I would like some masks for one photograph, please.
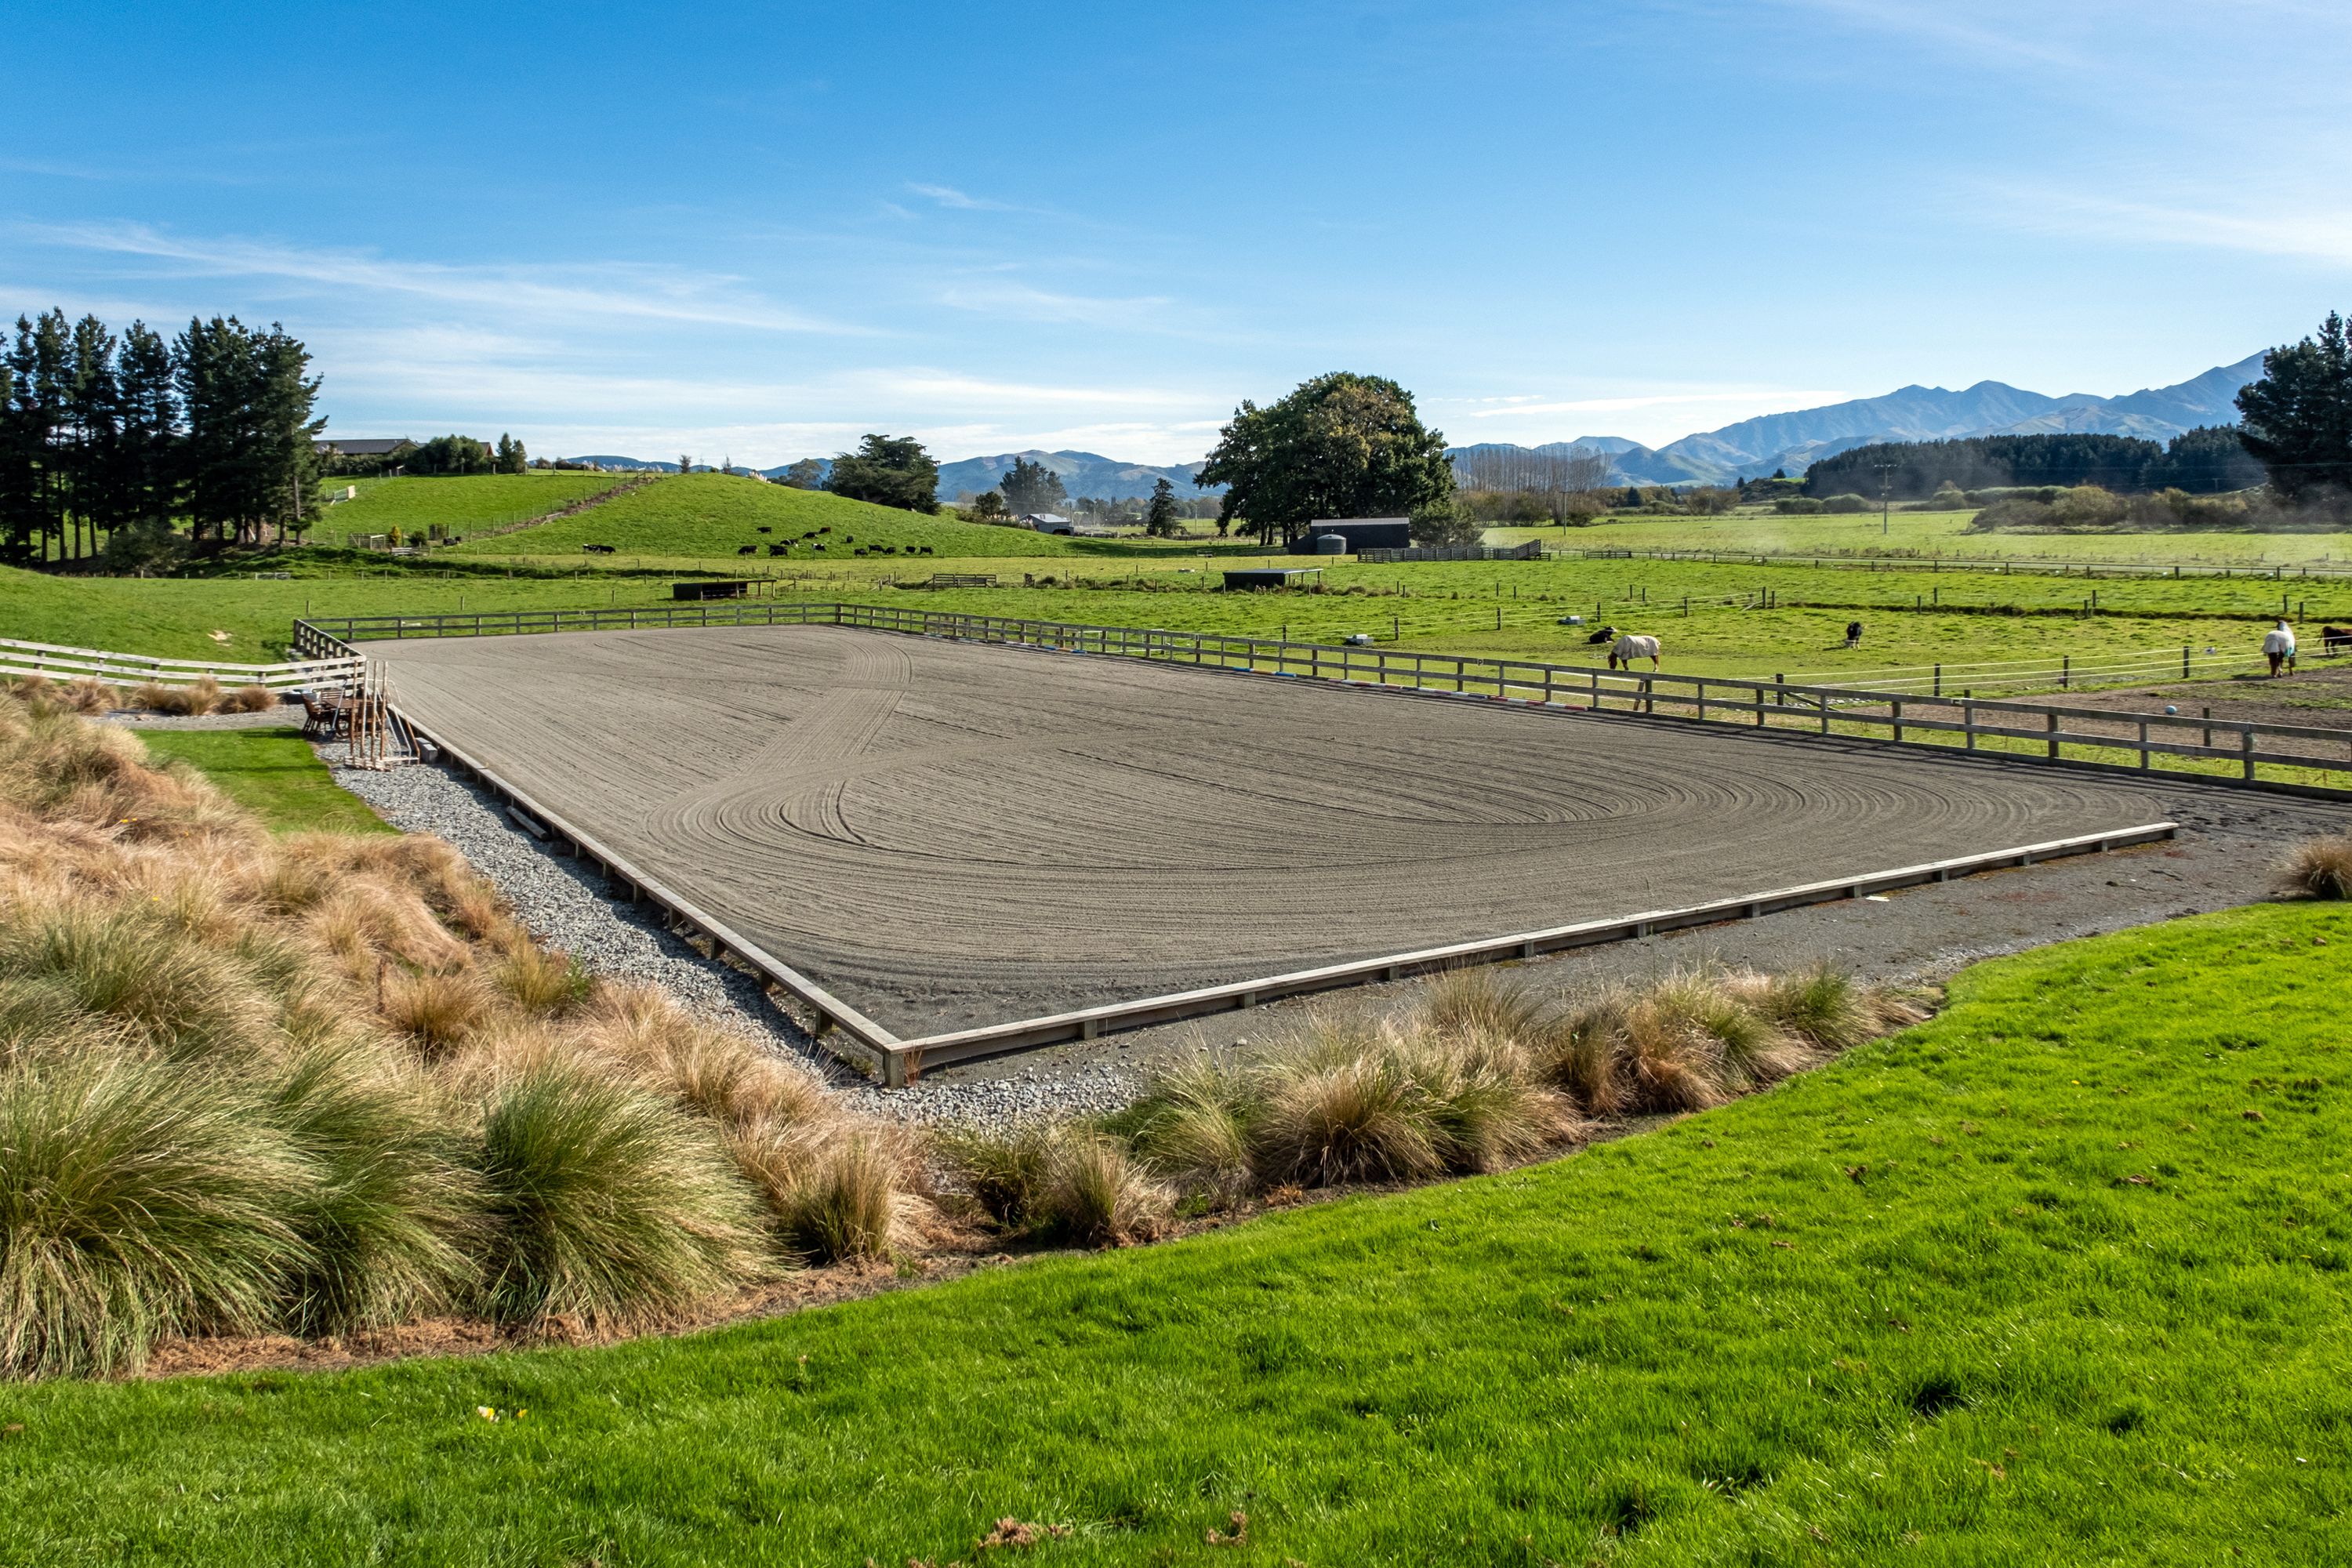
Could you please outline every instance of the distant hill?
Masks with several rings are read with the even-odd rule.
[[[1655,449],[1617,437],[1586,437],[1531,449],[1561,452],[1579,446],[1612,451],[1614,475],[1622,482],[1647,484],[1719,484],[1783,470],[1796,476],[1822,458],[1877,442],[1937,440],[1986,436],[2072,433],[2120,435],[2163,442],[2192,427],[2235,422],[2235,393],[2261,375],[2263,353],[2258,353],[2232,365],[2215,367],[2180,384],[2112,397],[2084,394],[2053,396],[1988,380],[1959,391],[1913,384],[1886,395],[1806,410],[1759,416],[1689,436]]]
[[[1180,500],[1220,493],[1221,487],[1200,488],[1194,480],[1204,462],[1162,467],[1129,462],[1091,453],[1073,451],[1048,452],[1034,450],[973,458],[941,465],[938,495],[948,501],[962,491],[979,493],[994,488],[1012,467],[1015,456],[1042,464],[1061,477],[1067,494],[1108,499],[1149,497],[1159,479],[1167,478]]]

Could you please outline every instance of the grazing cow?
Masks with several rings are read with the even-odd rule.
[[[823,542],[818,542],[812,547],[819,552],[826,550],[827,546]]]
[[[856,557],[863,558],[867,556],[870,552],[866,549],[861,548],[856,550],[853,552]]]
[[[927,555],[936,554],[933,547],[927,545],[920,547],[920,553]]]
[[[586,543],[580,546],[584,553],[612,554],[615,552],[616,547],[609,544]]]
[[[754,554],[757,549],[757,545],[748,544],[738,548],[739,556]]]
[[[2352,627],[2340,627],[2325,625],[2322,628],[2322,655],[2326,656],[2352,651]]]
[[[772,526],[759,526],[755,531],[764,535],[772,531]]]
[[[815,531],[819,534],[830,534],[832,530],[829,524]]]
[[[1589,646],[1596,646],[1607,643],[1612,643],[1620,635],[1616,627],[1604,626],[1589,636],[1586,640]]]
[[[1654,670],[1660,668],[1661,646],[1660,639],[1654,636],[1627,634],[1617,638],[1610,656],[1610,668],[1614,669],[1621,666],[1630,670],[1635,659],[1645,657],[1653,660]]]
[[[772,542],[767,547],[769,555],[772,557],[787,556],[790,547],[788,543],[777,542]]]

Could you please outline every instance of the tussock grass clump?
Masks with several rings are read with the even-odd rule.
[[[1125,1119],[1136,1151],[1156,1170],[1164,1173],[1185,1190],[1229,1198],[1249,1188],[1254,1175],[1249,1121],[1258,1104],[1249,1074],[1216,1053],[1201,1050],[1160,1071],[1139,1109]]]
[[[757,1202],[710,1132],[656,1097],[575,1063],[552,1062],[500,1086],[484,1111],[482,1171],[489,1218],[499,1233],[497,1263],[485,1286],[484,1303],[490,1315],[509,1322],[569,1315],[593,1326],[627,1325],[675,1311],[761,1276]]]
[[[1053,1139],[1043,1128],[1026,1127],[1006,1135],[969,1129],[952,1129],[939,1135],[936,1146],[958,1173],[967,1194],[986,1217],[1010,1229],[1025,1228],[1042,1215],[1040,1195],[1044,1189]]]
[[[480,985],[468,974],[425,973],[404,974],[389,983],[383,1011],[387,1024],[411,1038],[428,1060],[444,1054],[471,1036],[491,1006]]]
[[[155,1340],[168,1333],[260,1329],[278,1318],[281,1280],[316,1262],[295,1217],[316,1175],[275,1131],[257,1118],[234,1081],[200,1068],[116,1053],[76,1060],[64,1055],[0,1076],[0,1370],[17,1374],[89,1374],[140,1366]]]
[[[131,690],[130,706],[169,716],[199,716],[219,710],[223,699],[222,689],[215,677],[206,674],[187,686],[170,686],[153,680],[142,683]]]
[[[685,1014],[656,990],[603,987],[565,953],[540,949],[487,883],[437,839],[271,834],[184,764],[151,762],[137,735],[79,720],[47,689],[21,683],[0,700],[0,1375],[100,1374],[142,1364],[159,1337],[212,1333],[342,1334],[450,1311],[529,1325],[555,1313],[595,1328],[673,1321],[789,1269],[800,1255],[876,1257],[923,1220],[922,1152],[914,1136],[853,1115],[811,1069]]]
[[[1074,1132],[1055,1141],[1049,1152],[1038,1204],[1045,1216],[1060,1231],[1090,1244],[1112,1246],[1154,1237],[1173,1203],[1173,1193],[1156,1181],[1121,1140],[1091,1132]]]
[[[543,949],[519,933],[508,945],[506,959],[498,971],[497,982],[519,1005],[535,1012],[560,1012],[586,1001],[593,991],[593,975],[575,959],[562,951]]]
[[[2289,847],[2273,868],[2279,890],[2329,900],[2352,899],[2352,835],[2326,835],[2305,839]]]
[[[231,691],[219,700],[217,710],[224,712],[250,713],[266,711],[279,705],[277,694],[258,683],[251,683]]]
[[[332,1334],[390,1326],[413,1314],[453,1309],[467,1302],[476,1273],[482,1207],[479,1175],[463,1165],[460,1146],[437,1118],[441,1100],[428,1080],[356,1047],[336,1044],[305,1049],[289,1060],[264,1089],[268,1120],[314,1172],[314,1179],[287,1213],[308,1251],[281,1284],[287,1326],[300,1333]]]

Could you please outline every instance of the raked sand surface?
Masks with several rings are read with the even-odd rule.
[[[664,630],[377,643],[404,705],[431,731],[901,1036],[910,1037],[1353,959],[1713,900],[2166,819],[2211,790],[1849,742],[1360,691],[1286,679],[838,628],[783,626]]]

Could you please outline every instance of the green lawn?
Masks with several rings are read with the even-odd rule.
[[[520,475],[414,477],[331,480],[325,486],[332,496],[350,487],[360,491],[355,499],[333,502],[313,523],[312,537],[321,544],[341,545],[348,535],[386,533],[395,526],[410,536],[422,536],[430,524],[440,524],[450,534],[518,522],[626,483],[641,476],[564,471],[533,471]]]
[[[2315,1563],[2352,1558],[2352,1321],[2347,966],[2352,921],[2340,906],[2263,907],[2046,949],[1963,973],[1938,1019],[1757,1098],[1561,1162],[1397,1195],[1307,1207],[1158,1248],[1033,1261],[961,1282],[677,1340],[396,1365],[347,1374],[0,1387],[0,1552],[18,1563],[943,1563],[1004,1515],[1074,1529],[1027,1554],[1041,1563]],[[1246,1548],[1203,1545],[1235,1510],[1250,1516]]]
[[[554,555],[576,559],[583,543],[610,543],[623,556],[736,558],[740,546],[755,545],[764,563],[770,543],[791,543],[789,559],[805,563],[854,559],[856,548],[930,546],[938,556],[1058,556],[1085,552],[1081,542],[1024,530],[967,524],[949,515],[930,516],[731,475],[699,474],[663,480],[570,518],[457,547],[466,555]],[[823,541],[795,544],[802,534],[830,528]]]
[[[138,731],[152,753],[185,760],[237,803],[256,812],[277,832],[317,831],[352,833],[394,832],[369,807],[338,784],[295,726],[242,729],[207,730],[142,729]]]

